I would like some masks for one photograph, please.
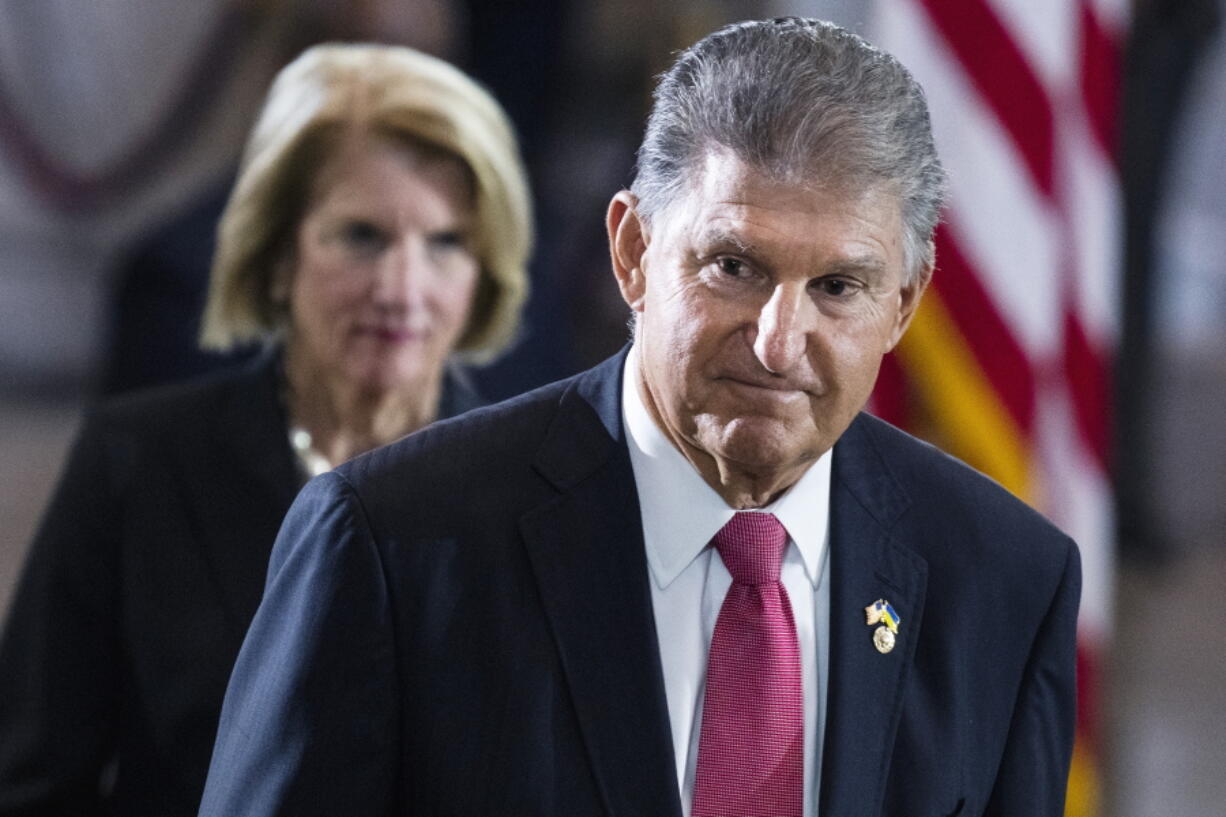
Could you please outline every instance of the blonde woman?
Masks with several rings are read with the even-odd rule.
[[[208,348],[261,343],[267,350],[252,364],[196,382],[123,399],[99,409],[87,420],[34,542],[0,648],[0,814],[196,814],[229,670],[260,599],[269,552],[285,510],[305,480],[360,453],[479,403],[456,364],[489,360],[513,339],[525,293],[532,220],[526,179],[511,126],[499,105],[461,71],[406,48],[327,44],[307,51],[278,75],[248,144],[239,177],[221,222],[201,341]]]

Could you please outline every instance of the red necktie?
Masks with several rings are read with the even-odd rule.
[[[692,808],[692,817],[803,817],[803,693],[799,647],[790,602],[779,576],[788,533],[772,514],[739,512],[712,540],[734,580],[718,614],[710,648]]]

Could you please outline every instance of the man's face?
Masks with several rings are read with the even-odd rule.
[[[897,197],[878,191],[852,195],[775,183],[727,152],[710,153],[691,189],[659,214],[648,232],[638,221],[627,193],[609,209],[615,266],[624,298],[638,314],[637,336],[643,396],[658,425],[706,478],[727,485],[729,476],[749,477],[754,504],[789,486],[810,464],[833,445],[868,399],[883,355],[898,342],[926,283],[904,288],[902,226]]]

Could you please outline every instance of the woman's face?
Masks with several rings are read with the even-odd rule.
[[[472,249],[472,188],[464,166],[456,159],[424,153],[385,138],[370,136],[346,140],[321,168],[295,238],[294,250],[286,265],[291,323],[287,350],[297,366],[310,368],[313,377],[369,393],[417,387],[437,376],[466,325],[480,273],[478,261]]]

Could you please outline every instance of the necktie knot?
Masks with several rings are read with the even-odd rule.
[[[735,583],[754,585],[778,582],[787,538],[787,531],[774,515],[760,512],[738,512],[714,537],[713,542]]]

